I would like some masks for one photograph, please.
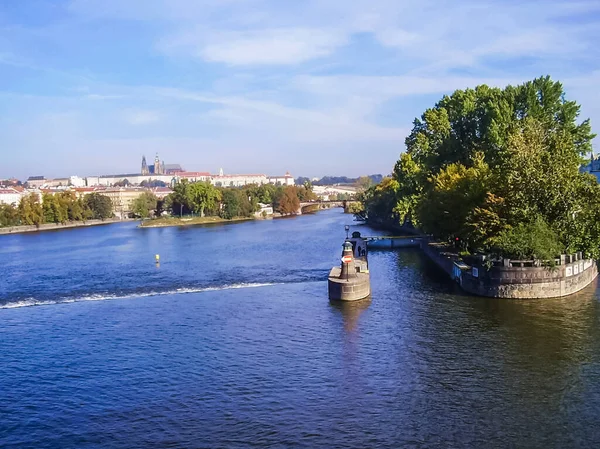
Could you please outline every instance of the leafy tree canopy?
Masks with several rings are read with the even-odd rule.
[[[580,108],[575,102],[566,100],[562,85],[545,76],[518,86],[509,86],[503,89],[478,86],[474,89],[459,90],[443,98],[414,122],[412,131],[406,139],[406,150],[395,165],[392,179],[370,188],[362,195],[369,218],[398,223],[411,222],[439,239],[460,239],[469,249],[527,257],[548,257],[529,237],[543,243],[554,252],[582,251],[600,257],[600,236],[595,221],[598,217],[600,189],[594,177],[579,171],[585,155],[591,151],[592,132],[589,120],[578,121]],[[511,239],[518,243],[519,248],[509,245]]]

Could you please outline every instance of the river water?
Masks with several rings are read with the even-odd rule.
[[[196,448],[292,447],[387,448],[412,447],[537,448],[600,447],[600,308],[595,284],[569,299],[530,301],[492,300],[465,296],[417,250],[371,252],[372,299],[355,304],[331,304],[327,298],[326,274],[339,260],[347,217],[338,209],[295,218],[200,227],[139,229],[132,223],[32,234],[0,236],[0,448]],[[160,267],[153,262],[156,253],[161,255]],[[376,233],[362,226],[363,235]]]

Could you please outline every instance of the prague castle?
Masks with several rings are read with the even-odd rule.
[[[282,176],[271,177],[264,174],[225,174],[221,168],[219,173],[214,175],[207,172],[192,172],[184,170],[179,164],[165,164],[156,153],[153,165],[148,165],[146,157],[142,156],[140,172],[136,173],[96,176],[89,176],[85,178],[71,177],[79,179],[78,183],[70,179],[50,180],[40,177],[29,179],[28,183],[39,187],[60,185],[65,186],[72,185],[80,187],[110,186],[123,185],[136,186],[156,181],[172,186],[184,179],[193,182],[207,182],[220,187],[238,187],[253,184],[295,185],[294,179],[289,172]]]
[[[155,155],[154,165],[148,166],[145,156],[142,157],[141,172],[142,175],[148,175],[152,174],[157,175],[172,175],[186,171],[178,164],[167,164],[165,165],[164,161],[160,161],[158,154]]]

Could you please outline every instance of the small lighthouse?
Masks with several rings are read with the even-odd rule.
[[[368,263],[366,251],[366,240],[360,236],[360,233],[354,232],[351,238],[346,238],[343,245],[342,251],[341,264],[332,268],[328,277],[328,290],[330,300],[349,301],[353,301],[363,299],[370,295],[370,276],[368,268]]]

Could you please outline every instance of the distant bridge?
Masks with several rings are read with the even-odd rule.
[[[358,201],[350,200],[344,200],[340,201],[334,200],[318,200],[316,201],[300,202],[300,206],[297,214],[300,215],[310,208],[316,208],[320,209],[325,207],[341,207],[346,210],[349,204],[354,203],[358,203]]]

